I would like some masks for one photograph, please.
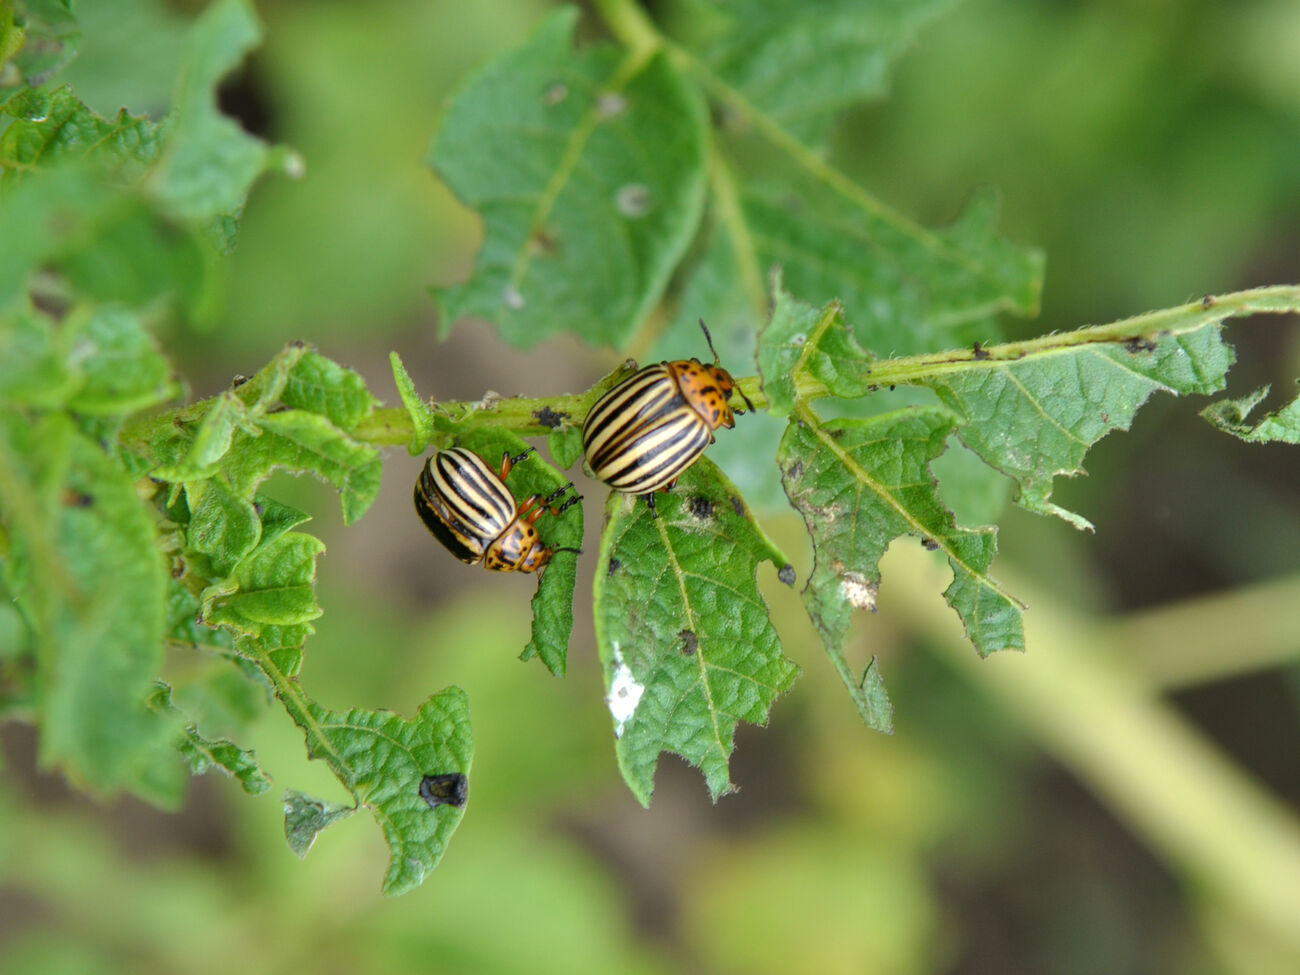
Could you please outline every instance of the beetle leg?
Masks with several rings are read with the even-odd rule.
[[[655,503],[655,493],[651,493],[646,495],[648,506],[653,520],[654,519],[658,518]]]
[[[510,456],[508,451],[503,452],[502,460],[499,475],[500,479],[504,481],[513,466],[519,463],[536,450],[535,446],[529,446],[522,452],[514,457]]]

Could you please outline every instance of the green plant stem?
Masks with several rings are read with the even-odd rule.
[[[1153,697],[1136,676],[1100,652],[1109,632],[1025,580],[1008,580],[1035,609],[1025,618],[1029,654],[976,659],[951,616],[940,611],[934,596],[936,565],[921,554],[904,548],[891,555],[887,576],[904,584],[881,606],[885,614],[900,609],[908,629],[925,635],[936,652],[1025,726],[1028,736],[1069,769],[1159,854],[1212,899],[1211,911],[1226,904],[1259,925],[1292,954],[1300,953],[1300,901],[1295,892],[1300,870],[1300,823],[1286,808],[1169,707]]]
[[[1300,575],[1294,575],[1124,616],[1112,623],[1102,643],[1113,648],[1112,655],[1156,689],[1170,690],[1223,679],[1268,668],[1300,663]]]

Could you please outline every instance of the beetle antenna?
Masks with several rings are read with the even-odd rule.
[[[571,552],[577,554],[583,554],[583,550],[579,548],[567,547],[556,547],[552,549],[552,553],[567,552]]]
[[[719,363],[720,359],[712,342],[710,333],[703,319],[699,318],[699,324],[705,336],[709,348],[713,355],[715,365]]]
[[[739,394],[746,404],[751,414],[756,409],[753,404],[743,390],[737,384],[734,388],[735,392]]]

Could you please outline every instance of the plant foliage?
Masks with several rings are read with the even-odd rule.
[[[625,0],[595,4],[611,39],[575,46],[576,8],[552,12],[525,42],[470,76],[449,106],[429,150],[431,167],[484,222],[484,240],[471,276],[438,294],[446,326],[463,314],[490,319],[510,342],[525,348],[563,328],[595,344],[624,345],[657,316],[666,358],[692,355],[696,318],[708,319],[742,391],[765,413],[729,433],[656,504],[614,493],[607,499],[594,580],[595,629],[619,767],[634,795],[649,803],[660,753],[673,752],[699,767],[714,798],[731,789],[729,762],[738,721],[761,724],[796,677],[760,592],[765,562],[790,586],[796,571],[760,528],[750,504],[771,506],[778,484],[807,527],[814,559],[802,595],[828,656],[868,726],[891,731],[892,709],[875,659],[858,672],[843,650],[855,610],[874,608],[884,550],[902,535],[933,551],[953,572],[944,594],[979,655],[1024,647],[1021,603],[992,576],[997,529],[956,517],[953,492],[1009,488],[1025,509],[1092,527],[1050,500],[1055,477],[1080,473],[1087,450],[1110,430],[1125,429],[1153,392],[1206,395],[1222,390],[1234,356],[1221,331],[1229,316],[1297,310],[1300,289],[1259,289],[1023,342],[1001,343],[997,313],[1033,314],[1041,286],[1041,255],[998,236],[995,199],[980,195],[950,227],[932,231],[895,212],[834,167],[822,151],[837,113],[882,92],[891,60],[949,1],[882,5],[719,2],[684,39],[670,38]],[[286,347],[253,376],[189,404],[156,335],[160,322],[202,320],[220,256],[232,247],[248,189],[266,172],[299,170],[292,151],[266,144],[217,111],[215,88],[260,38],[248,0],[215,0],[191,24],[168,114],[99,116],[56,78],[80,39],[70,3],[32,1],[0,7],[0,447],[0,588],[18,614],[4,623],[18,644],[0,654],[0,710],[40,726],[40,762],[99,795],[126,790],[168,807],[180,803],[185,775],[219,768],[255,796],[272,782],[248,745],[202,726],[165,674],[166,650],[212,657],[240,686],[268,689],[353,799],[345,806],[289,789],[284,795],[286,839],[303,855],[321,830],[363,805],[374,814],[392,851],[384,891],[409,891],[436,865],[461,818],[473,751],[466,694],[456,687],[431,692],[414,715],[324,707],[298,681],[320,606],[315,585],[323,543],[303,528],[311,517],[263,492],[273,471],[313,475],[337,491],[345,525],[361,519],[378,496],[384,445],[419,453],[458,442],[493,462],[545,437],[552,463],[535,454],[515,465],[506,482],[518,500],[556,494],[581,456],[581,421],[596,397],[628,374],[626,364],[583,394],[442,404],[422,395],[396,355],[391,359],[399,407],[384,407],[359,375],[300,342]],[[520,654],[565,674],[577,577],[576,555],[558,551],[537,583],[531,639]],[[1246,440],[1297,443],[1296,402],[1249,423],[1266,390],[1207,408],[1211,423]],[[582,510],[539,520],[545,544],[571,550],[582,544]],[[940,492],[934,464],[954,451],[970,481]]]

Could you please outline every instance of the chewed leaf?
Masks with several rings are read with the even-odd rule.
[[[563,676],[567,667],[567,650],[573,624],[573,598],[576,582],[576,552],[557,552],[541,573],[532,602],[532,636],[519,657],[523,660],[538,656],[554,676]],[[513,467],[505,481],[520,505],[532,494],[545,498],[563,487],[571,481],[533,452]],[[581,503],[572,505],[557,517],[545,513],[536,523],[542,542],[551,547],[581,548],[583,534],[583,515]],[[465,434],[460,440],[461,445],[478,453],[495,469],[504,452],[516,457],[528,448],[523,440],[509,432],[480,428]],[[573,495],[569,492],[555,498],[556,507]]]
[[[627,339],[658,298],[699,222],[704,196],[707,122],[703,102],[661,52],[649,56],[602,44],[575,52],[571,42],[578,10],[569,6],[550,15],[523,46],[496,59],[471,79],[451,103],[431,151],[430,163],[462,201],[482,214],[486,236],[470,280],[441,292],[444,331],[460,316],[477,315],[496,323],[508,341],[526,347],[564,328],[594,343],[618,344]]]
[[[201,735],[194,723],[186,723],[181,735],[177,740],[176,747],[186,761],[193,776],[202,775],[214,767],[239,781],[245,792],[251,795],[260,795],[271,787],[271,779],[258,764],[252,751],[244,749],[225,739],[211,739]],[[181,713],[171,704],[171,687],[158,681],[149,704],[156,710],[181,717]]]
[[[611,494],[595,581],[596,633],[617,740],[618,761],[625,780],[642,804],[649,804],[659,753],[670,750],[700,768],[715,799],[732,788],[728,766],[736,724],[741,720],[765,725],[771,703],[794,682],[798,669],[785,655],[756,584],[757,565],[766,560],[783,570],[788,563],[756,525],[740,497],[712,463],[702,458],[684,473],[672,492],[657,499],[658,518],[652,517],[645,498]]]
[[[325,416],[333,424],[345,432],[350,431],[371,413],[376,402],[359,375],[308,348],[297,361],[288,375],[280,398],[285,405]]]
[[[370,809],[383,831],[392,855],[383,886],[384,894],[397,895],[418,886],[437,864],[464,813],[464,803],[442,802],[433,805],[423,796],[425,777],[431,775],[469,775],[473,751],[467,700],[463,690],[453,687],[431,696],[409,720],[391,712],[357,709],[337,713],[307,701],[306,740],[311,757],[325,761],[361,804]],[[340,806],[312,810],[310,798],[286,805],[286,832],[292,844],[309,832],[306,847],[319,829],[340,816]]]
[[[1295,398],[1280,409],[1265,416],[1253,423],[1247,422],[1247,416],[1269,395],[1270,387],[1265,386],[1243,397],[1219,401],[1201,411],[1201,415],[1216,428],[1233,435],[1244,441],[1257,443],[1278,442],[1300,445],[1300,397]]]
[[[768,411],[776,416],[786,416],[793,410],[800,378],[814,378],[831,395],[843,398],[858,397],[868,393],[871,355],[859,347],[845,321],[841,307],[834,301],[820,311],[794,299],[782,286],[780,273],[773,275],[774,306],[771,318],[760,334],[757,355],[764,393],[768,396]]]
[[[1221,341],[1221,325],[1216,322],[1185,333],[1141,340],[1068,344],[1003,359],[996,350],[975,354],[920,381],[934,389],[942,401],[963,418],[958,433],[963,443],[995,468],[1013,478],[1020,488],[1019,503],[1033,512],[1056,515],[1078,528],[1091,529],[1087,520],[1050,502],[1053,478],[1059,474],[1079,474],[1085,452],[1110,430],[1127,429],[1137,411],[1154,391],[1207,394],[1223,389],[1224,377],[1233,360],[1232,349]]]
[[[249,555],[237,564],[230,575],[213,583],[203,595],[202,608],[204,621],[214,626],[223,625],[240,634],[258,636],[265,625],[288,626],[303,624],[321,615],[314,589],[317,556],[324,550],[324,544],[313,536],[295,532],[289,532],[261,544]]]
[[[890,63],[908,48],[918,30],[952,6],[952,0],[916,0],[906,3],[866,4],[852,0],[821,0],[813,4],[791,0],[725,0],[711,5],[723,27],[710,31],[700,53],[712,71],[742,93],[757,110],[801,140],[814,145],[821,144],[834,117],[846,108],[865,99],[882,97],[886,93]]]
[[[814,544],[815,564],[803,594],[808,610],[833,658],[840,653],[853,608],[873,610],[880,581],[879,562],[892,540],[909,534],[947,557],[954,578],[944,596],[960,617],[972,642],[981,656],[1003,649],[1024,649],[1019,605],[987,575],[996,546],[992,529],[960,529],[938,497],[929,462],[941,454],[958,418],[943,408],[910,408],[863,420],[841,420],[815,424],[810,416],[790,422],[778,459],[788,497],[803,516]],[[856,701],[862,687],[849,684]]]
[[[284,816],[284,830],[287,843],[293,853],[300,858],[304,858],[310,850],[321,831],[336,822],[346,818],[356,812],[356,807],[328,802],[295,790],[286,790],[283,800]]]

